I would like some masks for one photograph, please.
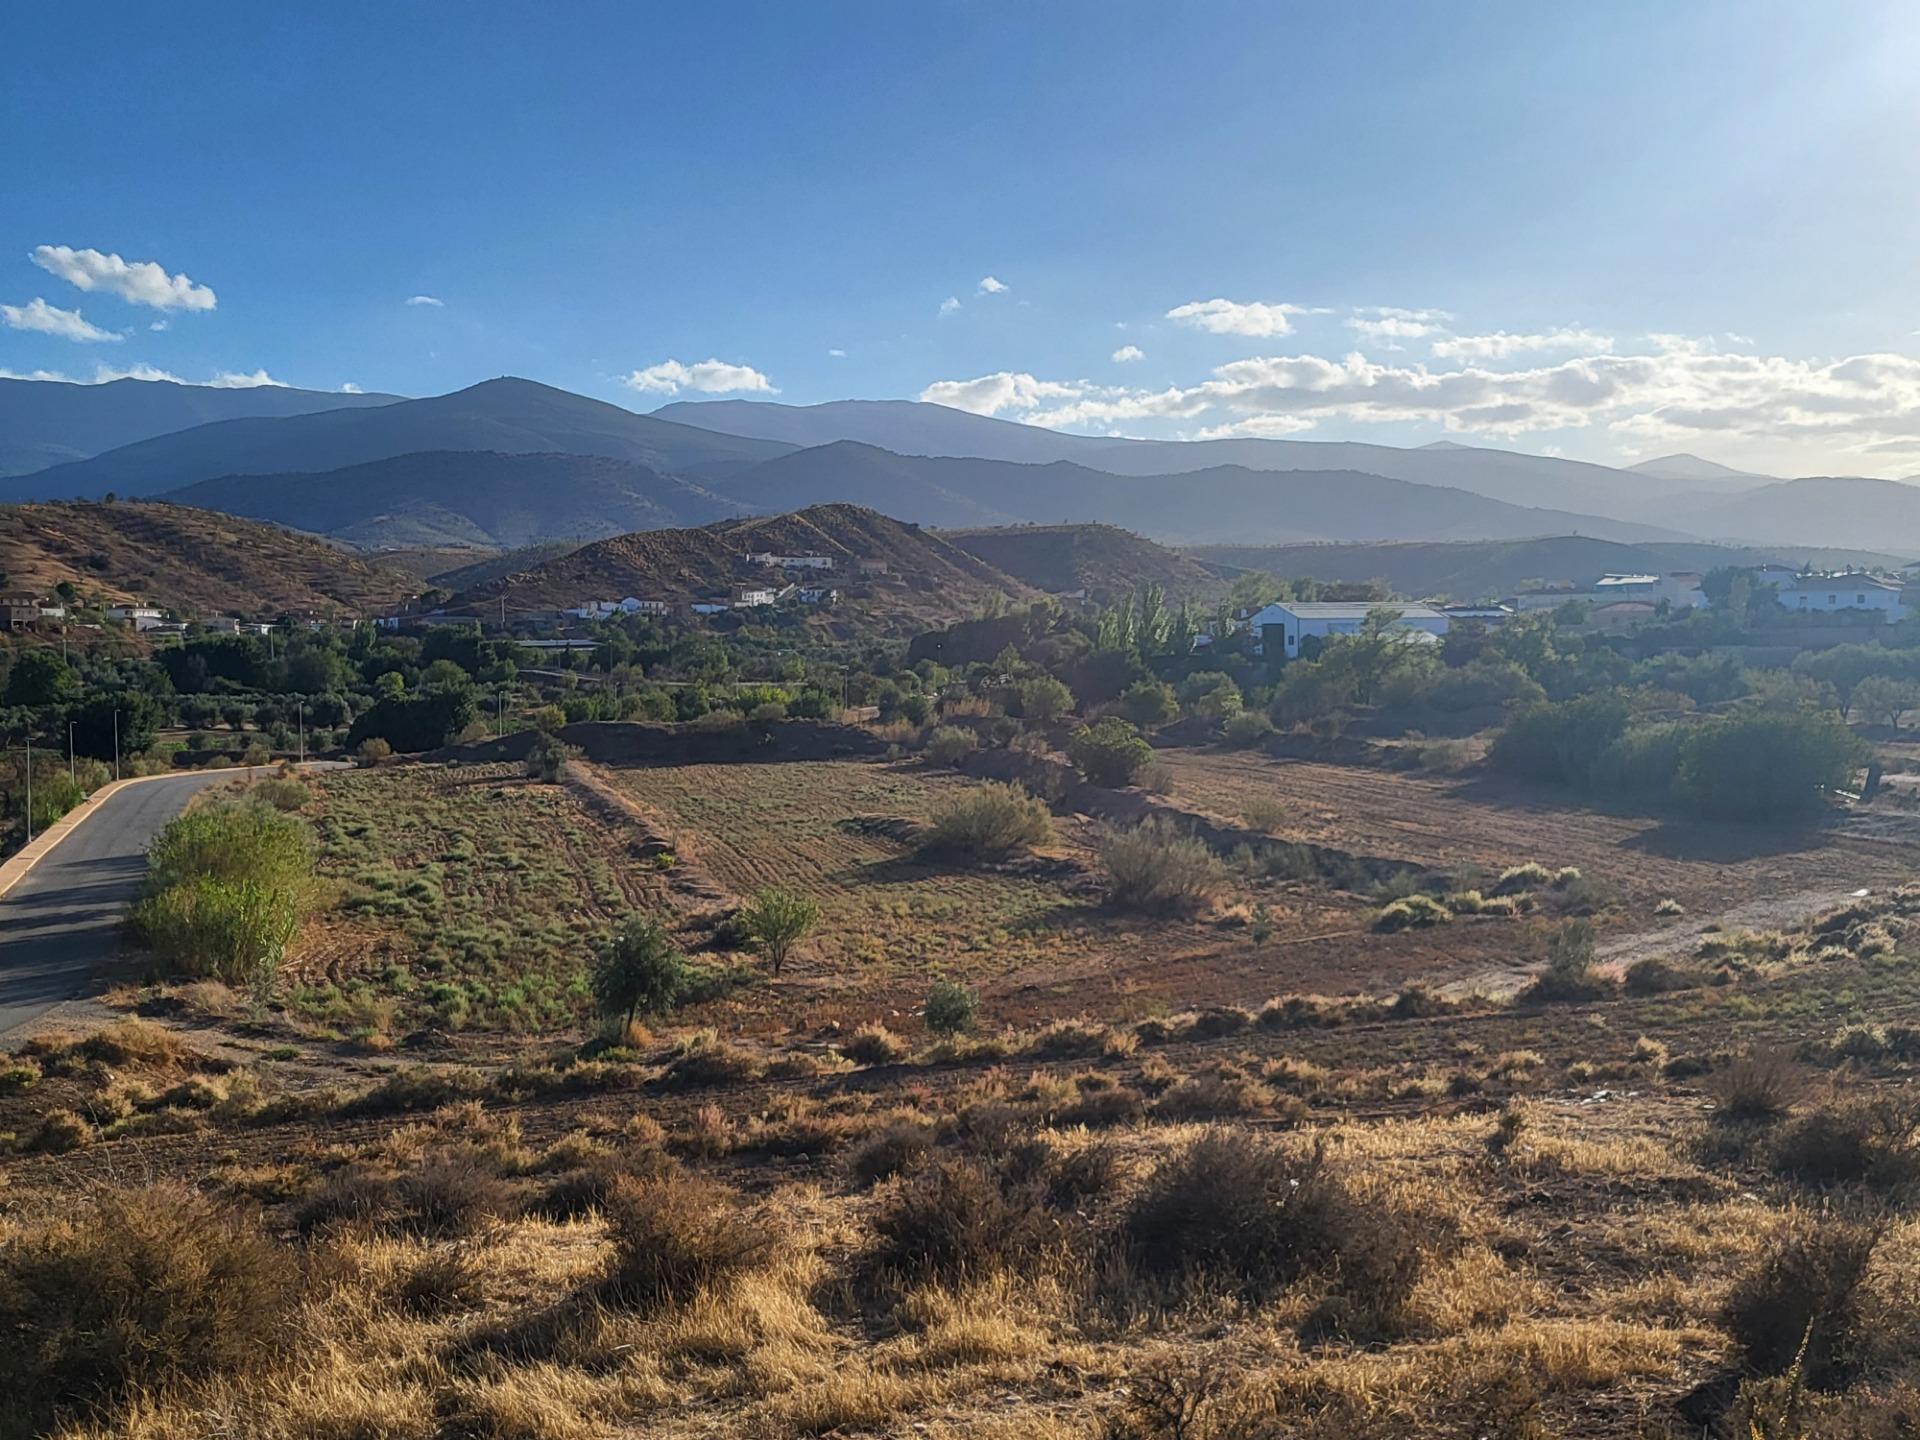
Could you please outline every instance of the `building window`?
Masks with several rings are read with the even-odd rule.
[[[1861,606],[1865,606],[1867,602],[1866,594],[1862,593],[1856,595],[1856,605]]]
[[[1829,594],[1827,598],[1827,603],[1831,609],[1837,602],[1837,596],[1833,594]]]

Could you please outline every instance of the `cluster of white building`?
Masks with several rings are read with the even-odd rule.
[[[1246,617],[1257,654],[1278,654],[1290,659],[1299,656],[1303,641],[1357,634],[1375,611],[1394,611],[1393,628],[1417,642],[1437,641],[1456,622],[1471,620],[1497,625],[1515,613],[1556,609],[1573,602],[1588,607],[1587,624],[1615,630],[1658,617],[1663,607],[1670,613],[1702,608],[1709,604],[1699,572],[1672,572],[1668,574],[1607,574],[1585,586],[1553,587],[1524,592],[1501,604],[1440,606],[1398,602],[1275,602]],[[1904,619],[1910,612],[1900,584],[1860,571],[1825,573],[1767,564],[1750,572],[1753,585],[1771,587],[1781,608],[1796,614],[1876,613],[1888,624]]]

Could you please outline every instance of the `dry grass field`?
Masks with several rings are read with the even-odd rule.
[[[1586,1440],[1883,1440],[1915,1432],[1920,1171],[1920,892],[1888,887],[1910,855],[1899,845],[1802,833],[1719,860],[1668,854],[1658,826],[1388,772],[1175,751],[1173,804],[1328,848],[1317,867],[1228,855],[1191,913],[1144,914],[1112,904],[1103,826],[1066,814],[1035,853],[968,865],[923,851],[929,821],[981,782],[905,759],[620,768],[576,765],[563,785],[533,784],[509,766],[392,766],[325,777],[309,805],[333,898],[296,947],[278,1008],[209,1027],[202,1008],[28,1040],[0,1069],[0,1437],[551,1440],[621,1437],[987,1436],[1013,1440]],[[612,1035],[589,1026],[586,979],[594,946],[627,913],[660,916],[695,961],[746,981]],[[816,897],[821,921],[777,979],[747,950],[715,945],[716,920],[768,884]],[[914,1013],[936,977],[978,988],[978,1022],[942,1037]],[[1446,923],[1376,929],[1396,899],[1425,895],[1452,908]],[[1505,963],[1521,988],[1490,997],[1428,984]],[[1414,861],[1398,882],[1372,882],[1338,855]],[[1864,898],[1806,899],[1857,874]],[[1766,929],[1719,921],[1772,904]]]

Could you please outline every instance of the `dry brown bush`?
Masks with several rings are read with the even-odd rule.
[[[1902,1189],[1920,1182],[1920,1152],[1914,1145],[1916,1128],[1920,1126],[1920,1107],[1898,1096],[1868,1094],[1842,1097],[1802,1113],[1781,1130],[1774,1143],[1772,1162],[1777,1171],[1809,1185],[1826,1186],[1860,1183],[1882,1190]]]
[[[279,1341],[296,1297],[299,1273],[291,1252],[266,1239],[251,1216],[223,1207],[182,1185],[167,1183],[140,1189],[102,1191],[72,1219],[54,1220],[23,1232],[0,1255],[0,1432],[9,1420],[31,1434],[57,1407],[90,1405],[144,1388],[263,1369],[282,1357]]]
[[[1257,1301],[1272,1297],[1311,1273],[1333,1277],[1332,1288],[1307,1326],[1317,1332],[1378,1339],[1398,1333],[1427,1257],[1454,1242],[1442,1228],[1361,1198],[1332,1172],[1321,1150],[1300,1154],[1246,1130],[1214,1129],[1204,1133],[1164,1162],[1135,1195],[1120,1231],[1134,1272],[1163,1287],[1192,1280]]]
[[[1752,1270],[1736,1282],[1725,1307],[1725,1322],[1749,1366],[1762,1375],[1780,1375],[1797,1365],[1808,1384],[1824,1389],[1844,1377],[1861,1345],[1863,1319],[1863,1283],[1882,1231],[1877,1224],[1836,1217],[1798,1215]]]
[[[934,1128],[923,1122],[897,1118],[876,1130],[854,1149],[847,1163],[849,1176],[858,1184],[871,1185],[899,1173],[922,1159],[933,1146]]]
[[[875,1240],[866,1259],[871,1274],[901,1280],[959,1283],[977,1279],[1007,1267],[1030,1267],[1064,1243],[1066,1233],[1060,1218],[1047,1206],[1042,1185],[1030,1179],[1005,1176],[973,1157],[945,1155],[929,1158],[909,1172],[885,1198],[872,1219]]]
[[[862,1026],[838,1046],[840,1053],[857,1065],[868,1066],[896,1064],[907,1058],[911,1051],[905,1041],[884,1026],[877,1024],[868,1024]]]
[[[724,1285],[769,1261],[780,1241],[777,1231],[758,1217],[749,1218],[734,1191],[715,1182],[679,1175],[645,1179],[623,1178],[612,1186],[605,1198],[603,1213],[613,1253],[598,1287],[607,1302],[646,1311],[691,1300],[702,1290]]]

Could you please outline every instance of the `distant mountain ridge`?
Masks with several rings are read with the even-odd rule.
[[[1254,470],[1235,464],[1176,474],[1118,474],[1067,461],[1038,464],[968,458],[904,456],[858,442],[840,442],[791,453],[714,483],[716,489],[759,510],[774,511],[838,501],[868,505],[898,518],[955,529],[1023,523],[1108,523],[1168,542],[1509,537],[1584,532],[1624,541],[1683,538],[1678,531],[1559,510],[1523,507],[1466,491],[1359,472]]]
[[[656,417],[806,448],[848,439],[906,455],[965,456],[1033,464],[1067,461],[1108,473],[1138,475],[1186,473],[1227,464],[1268,471],[1361,472],[1415,483],[1445,486],[1516,504],[1583,512],[1657,525],[1672,485],[1657,477],[1573,460],[1443,442],[1410,449],[1360,442],[1235,438],[1194,441],[1165,441],[1076,435],[913,401],[841,401],[806,407],[745,400],[675,401],[653,412]]]
[[[395,457],[318,473],[231,476],[201,482],[163,495],[166,500],[263,519],[367,549],[467,545],[510,549],[562,539],[585,541],[638,530],[702,524],[747,513],[747,508],[691,483],[632,462],[591,455],[515,455],[478,451],[434,451]]]
[[[503,377],[442,396],[402,401],[364,410],[339,409],[278,419],[230,419],[156,437],[0,484],[0,500],[104,494],[150,495],[225,476],[319,472],[427,451],[480,451],[601,455],[693,479],[743,468],[787,451],[782,444],[719,434],[641,415],[610,404],[524,380]]]
[[[22,475],[91,457],[102,452],[203,424],[235,418],[276,418],[330,410],[378,407],[396,402],[400,396],[316,391],[280,386],[216,387],[127,378],[99,384],[0,378],[0,477]]]

